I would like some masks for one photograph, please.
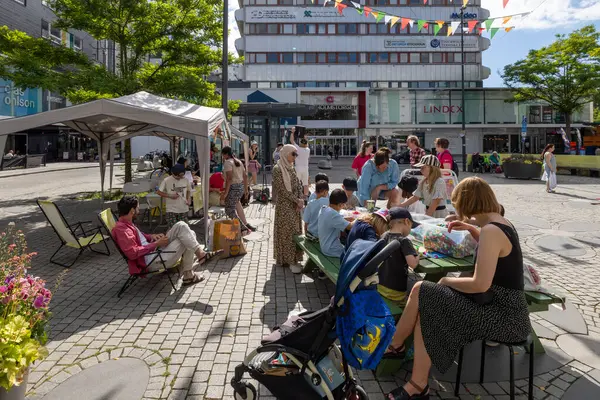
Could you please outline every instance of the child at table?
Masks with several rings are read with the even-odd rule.
[[[329,205],[321,208],[318,219],[318,234],[321,251],[324,255],[332,257],[340,257],[344,251],[344,247],[340,240],[340,234],[351,229],[352,223],[345,219],[339,212],[344,208],[347,198],[346,193],[341,189],[334,189],[329,197]]]
[[[318,220],[320,211],[323,206],[327,206],[329,203],[329,186],[327,182],[323,180],[316,183],[315,191],[317,198],[309,202],[304,210],[303,218],[306,237],[310,239],[318,239]]]
[[[354,193],[358,190],[357,179],[352,177],[348,177],[343,180],[342,187],[346,194],[348,199],[345,209],[348,210],[355,210],[359,205],[359,201],[357,197]]]
[[[424,178],[419,184],[413,196],[399,205],[406,208],[418,201],[422,200],[426,208],[426,215],[436,218],[444,218],[449,214],[446,206],[447,196],[446,185],[441,173],[440,162],[435,155],[425,155],[415,167],[419,167]]]
[[[388,230],[388,218],[389,212],[386,208],[372,213],[364,214],[357,218],[346,238],[345,249],[347,251],[351,244],[357,239],[376,241]]]
[[[329,177],[324,173],[317,173],[315,177],[315,182],[324,181],[326,181],[328,184],[329,182]],[[317,198],[316,192],[313,192],[309,197],[308,201],[311,201]]]
[[[188,217],[189,207],[191,203],[191,186],[188,180],[184,178],[185,172],[184,166],[180,164],[175,164],[171,169],[171,175],[162,181],[157,194],[161,197],[165,198],[166,202],[166,217],[168,229],[172,228],[177,222],[182,221],[189,222]]]
[[[378,292],[384,297],[391,300],[399,306],[404,307],[406,303],[406,298],[408,274],[408,268],[413,269],[417,267],[419,260],[419,256],[412,243],[407,237],[412,229],[419,225],[418,223],[413,220],[411,214],[407,209],[399,207],[394,207],[388,211],[389,230],[380,238],[389,243],[395,240],[401,243],[401,248],[392,254],[382,265],[379,269],[379,279]]]
[[[406,200],[411,198],[418,187],[419,182],[417,177],[407,175],[402,177],[398,185],[401,191],[401,197]],[[408,211],[412,214],[425,214],[426,210],[425,206],[422,201],[419,200],[411,204],[407,207]]]

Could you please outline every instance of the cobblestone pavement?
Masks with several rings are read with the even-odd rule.
[[[320,308],[328,304],[334,288],[330,283],[299,275],[274,266],[271,233],[274,213],[271,205],[252,204],[245,212],[260,228],[247,244],[248,255],[211,263],[205,268],[206,281],[173,293],[165,276],[159,276],[137,282],[120,299],[115,295],[127,277],[126,265],[111,245],[111,257],[87,253],[69,271],[46,262],[59,243],[41,214],[31,203],[31,198],[13,194],[6,200],[3,189],[0,201],[5,207],[12,203],[12,213],[0,211],[0,229],[14,219],[26,233],[32,250],[39,252],[31,272],[48,280],[50,289],[56,287],[52,303],[51,338],[48,358],[34,366],[29,377],[29,399],[39,399],[69,377],[106,360],[126,357],[142,359],[148,365],[151,377],[145,395],[146,399],[232,399],[230,383],[234,368],[250,350],[258,346],[262,337],[272,326],[285,320],[290,312]],[[567,308],[574,322],[561,320],[560,310],[531,315],[549,355],[541,363],[534,382],[536,399],[571,398],[568,391],[585,380],[600,382],[598,353],[600,338],[600,263],[597,256],[600,238],[600,180],[559,176],[558,194],[545,194],[541,182],[508,180],[489,174],[486,178],[492,184],[509,217],[517,225],[526,257],[537,265],[545,284],[566,295],[569,301]],[[479,385],[465,373],[465,382],[460,389],[462,399],[508,399],[508,374],[490,361],[485,384]],[[74,220],[94,220],[102,205],[96,201],[75,201],[63,191],[56,195],[63,213]],[[357,375],[372,399],[382,399],[384,393],[403,383],[408,371],[402,370],[393,377],[376,379],[370,371],[362,371]],[[453,379],[434,373],[431,380],[432,398],[453,398]],[[351,161],[340,161],[330,173],[332,182],[341,182]],[[578,335],[587,339],[587,348],[573,350],[571,343]],[[28,187],[36,185],[35,175],[20,182]],[[260,399],[273,400],[268,391],[260,387]],[[466,356],[465,366],[478,363],[479,358]],[[517,387],[527,389],[527,379],[518,379]],[[55,185],[62,186],[62,180],[56,180]],[[526,398],[518,388],[520,398]]]

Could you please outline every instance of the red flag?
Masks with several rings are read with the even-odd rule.
[[[370,16],[369,15],[372,11],[373,10],[369,7],[364,7],[363,9],[366,17]]]
[[[344,9],[348,6],[342,3],[337,3],[336,6],[337,9],[340,14],[343,14],[343,9]]]
[[[477,20],[469,20],[468,23],[468,29],[469,33],[473,31],[478,22]]]
[[[510,0],[503,0],[503,7],[505,8],[507,5],[509,1]]]
[[[485,28],[481,27],[479,27],[478,30],[478,34],[481,35],[484,30],[485,32]]]
[[[401,30],[404,30],[410,22],[411,20],[407,18],[402,18],[401,21]]]

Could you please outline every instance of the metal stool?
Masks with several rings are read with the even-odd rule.
[[[528,395],[528,400],[533,400],[533,388],[534,366],[534,344],[530,336],[525,341],[513,343],[503,343],[497,342],[501,345],[507,346],[509,350],[510,360],[510,398],[511,400],[515,399],[514,378],[514,352],[513,347],[529,347],[529,372]],[[463,356],[464,346],[459,353],[458,365],[456,379],[456,383],[454,395],[459,398],[459,390],[461,382],[461,376]],[[481,347],[480,375],[479,384],[483,383],[485,367],[486,341],[483,339]]]

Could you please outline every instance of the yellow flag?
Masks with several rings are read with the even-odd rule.
[[[504,19],[502,23],[504,25],[508,23],[511,19],[512,17],[510,16],[505,18]]]
[[[514,28],[512,27],[506,27],[505,30],[505,32],[509,32]]]
[[[397,22],[400,18],[396,16],[392,16],[390,20],[390,27],[393,27]]]
[[[445,21],[438,20],[436,21],[435,21],[440,28],[442,28],[444,26],[445,22]]]
[[[469,1],[470,0],[463,0],[463,7],[466,7]]]

